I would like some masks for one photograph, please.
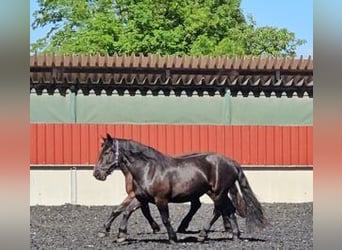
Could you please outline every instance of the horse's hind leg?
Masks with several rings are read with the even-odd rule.
[[[230,216],[230,217],[234,223],[235,226],[237,230],[237,236],[240,240],[241,234],[241,232],[238,225],[237,220],[235,213],[232,213]]]
[[[225,215],[222,215],[224,228],[225,230],[226,233],[227,231],[228,237],[229,239],[233,239],[234,237],[233,233],[233,229],[229,219],[229,216]]]
[[[198,241],[202,242],[207,238],[207,234],[211,227],[216,221],[220,216],[221,214],[219,210],[215,207],[213,211],[213,215],[208,222],[200,232],[198,239]]]
[[[185,233],[187,228],[188,228],[189,224],[192,219],[194,215],[198,210],[201,206],[201,203],[199,199],[195,199],[197,200],[193,200],[191,203],[190,211],[188,213],[181,222],[180,226],[178,228],[177,232],[180,233]]]
[[[236,216],[235,215],[236,210],[231,200],[227,197],[227,199],[224,199],[224,204],[225,204],[222,208],[224,227],[225,227],[225,231],[229,233],[229,238],[233,238],[233,232],[229,218],[232,220],[236,228],[238,238],[240,238],[241,233],[238,225]]]
[[[237,235],[239,239],[241,235],[241,232],[235,215],[236,209],[231,199],[228,198],[227,200],[227,204],[226,209],[227,209],[227,213],[231,220],[233,221],[237,231]],[[236,199],[236,196],[235,197]],[[224,225],[224,222],[223,223]]]

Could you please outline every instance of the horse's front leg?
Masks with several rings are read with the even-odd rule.
[[[123,212],[123,216],[120,225],[117,240],[115,241],[120,242],[121,242],[125,241],[128,235],[127,232],[127,228],[128,220],[132,213],[141,206],[140,202],[135,198],[136,199],[133,199],[127,207],[125,211]]]
[[[162,221],[167,230],[169,238],[169,242],[171,243],[175,243],[177,241],[177,237],[176,234],[173,229],[170,222],[169,213],[168,201],[163,199],[164,200],[160,200],[156,201],[156,204],[158,209],[161,216]]]
[[[155,233],[161,230],[159,226],[153,219],[150,213],[150,211],[148,205],[146,206],[141,206],[141,204],[135,197],[126,209],[123,214],[123,217],[120,224],[117,242],[121,242],[125,241],[128,235],[127,232],[127,228],[128,220],[132,214],[135,210],[141,207],[143,214],[150,224],[151,227],[154,233]]]
[[[141,205],[141,209],[144,216],[148,221],[153,231],[153,233],[156,233],[160,231],[160,227],[159,226],[152,217],[151,214],[149,207],[149,205],[147,204],[143,205]]]
[[[132,201],[134,198],[135,197],[127,196],[123,202],[113,211],[112,212],[105,222],[102,229],[98,232],[98,237],[105,237],[109,235],[110,229],[112,224],[116,217],[120,215]]]
[[[187,228],[188,228],[189,224],[192,219],[194,215],[198,210],[201,206],[201,203],[199,199],[195,200],[194,199],[191,203],[190,211],[188,213],[181,222],[180,226],[178,228],[177,232],[180,233],[185,233]]]

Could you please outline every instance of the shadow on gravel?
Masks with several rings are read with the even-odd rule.
[[[197,234],[201,231],[199,230],[188,230],[186,231],[178,234]]]
[[[164,239],[128,239],[125,241],[120,243],[114,242],[115,244],[120,245],[127,245],[143,243],[149,243],[153,242],[158,243],[162,243],[169,244],[168,240]]]
[[[250,237],[240,237],[239,241],[240,240],[242,241],[259,242],[264,242],[267,240],[261,239]],[[182,234],[197,234],[201,231],[199,230],[194,231],[188,230],[190,231],[182,232]],[[219,231],[213,230],[209,230],[209,233],[216,232],[226,233],[224,232],[226,231]],[[231,240],[227,238],[226,238],[222,238],[222,240]],[[215,240],[218,239],[219,242],[220,238],[216,238],[211,240]],[[237,237],[235,233],[234,232],[234,237]],[[187,237],[190,238],[194,238],[198,239],[195,237]],[[207,239],[210,240],[210,238]]]
[[[198,237],[190,236],[192,237],[188,237],[180,239],[174,244],[181,243],[198,243],[205,244],[217,242],[228,241],[234,241],[233,239],[225,238],[226,237],[216,238],[209,238],[204,242],[199,242],[197,238]],[[151,242],[157,243],[161,243],[170,244],[168,240],[164,239],[127,239],[127,240],[121,243],[119,243],[115,242],[119,245],[127,245],[143,243],[153,243]],[[264,242],[267,240],[262,239],[243,237],[239,239],[235,239],[235,241],[240,241],[259,242]]]
[[[150,235],[165,234],[166,236],[166,232],[159,232],[155,233],[151,232],[138,232],[137,235]],[[179,233],[178,231],[177,234],[199,234],[200,232],[200,230],[187,230],[187,231]],[[215,232],[213,231],[208,231],[211,232]]]
[[[258,242],[267,242],[265,241],[267,240],[250,237],[242,237],[239,239],[234,238],[236,239],[235,240],[223,237],[219,238],[209,238],[204,242],[199,242],[197,238],[198,237],[190,236],[192,237],[188,237],[180,239],[179,238],[176,244],[181,243],[196,243],[207,244],[216,242],[231,241],[238,241]],[[164,239],[127,239],[127,240],[121,243],[119,243],[115,242],[119,245],[127,245],[143,243],[150,243],[154,242],[155,243],[159,243],[170,244],[168,240]]]

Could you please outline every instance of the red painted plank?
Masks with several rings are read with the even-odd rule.
[[[290,131],[291,147],[290,156],[291,154],[291,162],[294,162],[299,163],[299,132],[298,127],[290,127]]]
[[[37,153],[38,146],[37,139],[37,134],[38,126],[34,125],[35,124],[30,124],[30,163],[34,164],[38,164]]]
[[[54,128],[54,124],[47,124],[46,127],[46,137],[45,141],[46,145],[46,163],[47,163],[51,164],[55,162],[55,145]]]
[[[208,147],[208,127],[205,125],[201,126],[197,126],[199,127],[199,149],[198,151],[202,152],[206,152],[211,151]]]
[[[307,162],[308,157],[307,150],[307,127],[299,127],[298,130],[298,154],[299,156],[298,161],[300,165],[305,165]]]
[[[258,127],[256,126],[251,126],[250,129],[250,163],[252,164],[258,162],[258,154],[259,150],[258,145]]]
[[[307,130],[307,147],[308,145],[307,150],[308,160],[308,164],[312,165],[313,163],[313,127],[308,127]]]
[[[136,141],[142,142],[141,137],[141,128],[143,127],[136,125],[131,125],[132,129],[132,138]]]
[[[124,136],[124,132],[123,134],[124,128],[123,130],[124,126],[125,125],[119,124],[114,126],[113,125],[114,131],[112,136],[114,137],[121,138],[125,137]]]
[[[213,152],[219,152],[218,149],[218,145],[217,147],[218,141],[218,137],[217,133],[218,129],[218,126],[207,126],[208,132],[208,151]]]
[[[80,131],[81,133],[80,124],[76,124],[71,127],[72,129],[72,164],[77,164],[82,163],[83,165],[83,160],[81,157],[81,138]]]
[[[64,164],[64,153],[63,155],[64,140],[63,131],[64,127],[61,125],[55,125],[54,133],[56,134],[54,135],[55,141],[55,164]]]
[[[157,126],[157,144],[156,148],[157,148],[163,153],[167,152],[166,151],[166,129],[165,125],[159,125],[161,126]]]
[[[234,153],[232,157],[233,158],[237,160],[238,162],[242,163],[242,149],[241,132],[241,127],[239,126],[234,126],[232,127],[232,131],[233,141]]]
[[[46,159],[46,125],[44,124],[40,124],[38,125],[37,134],[37,144],[38,148],[37,153],[37,160],[38,164],[47,164]]]
[[[234,151],[235,153],[234,146],[233,128],[232,126],[225,126],[224,129],[225,147],[225,155],[226,155],[231,158],[234,158]]]
[[[277,165],[282,165],[283,163],[283,131],[282,127],[277,126],[275,127],[274,128],[274,149],[275,157],[274,164]]]
[[[62,135],[64,139],[63,150],[64,159],[63,164],[72,164],[72,151],[73,147],[72,142],[72,125],[70,124],[63,124],[63,133]]]
[[[98,139],[103,138],[101,137],[106,137],[107,133],[108,133],[107,126],[108,125],[103,124],[99,124],[95,127],[97,127],[97,133]],[[113,135],[112,135],[110,136],[115,136]]]
[[[144,126],[140,126],[140,132],[141,136],[140,134],[141,141],[143,144],[150,145],[149,136],[150,138],[149,131],[149,125],[142,125]],[[137,130],[139,126],[137,124]]]
[[[183,153],[184,151],[184,143],[183,130],[183,126],[177,125],[175,125],[174,128],[174,151],[175,149],[174,153],[175,155],[179,155]]]
[[[225,153],[225,145],[224,130],[224,126],[220,125],[222,126],[216,126],[216,132],[215,136],[213,136],[212,135],[211,140],[216,140],[216,152],[217,152],[224,155]]]
[[[258,164],[266,164],[266,156],[265,158],[266,152],[266,127],[264,126],[259,126],[258,129]]]
[[[266,139],[265,137],[266,142],[265,159],[265,164],[270,165],[274,164],[275,160],[275,150],[274,131],[274,127],[272,126],[267,126],[266,129]]]
[[[250,164],[250,153],[251,149],[250,144],[250,126],[241,126],[241,164]]]
[[[80,127],[80,135],[81,133],[80,140],[80,155],[81,153],[82,164],[91,164],[90,157],[90,143],[89,130],[89,126],[82,124]]]
[[[132,125],[130,124],[125,124],[123,128],[123,133],[124,131],[123,137],[129,139],[133,139],[134,141],[132,130]]]
[[[186,125],[181,127],[183,127],[183,152],[185,153],[189,153],[193,151],[192,144],[192,129],[191,125]]]
[[[165,125],[165,144],[166,148],[165,152],[168,154],[173,155],[175,155],[175,138],[174,126],[170,125]]]
[[[91,162],[94,163],[97,161],[98,157],[99,150],[101,146],[103,134],[102,136],[98,135],[98,125],[94,124],[90,124],[89,127],[89,144],[90,142],[89,151],[89,157]]]
[[[291,164],[291,142],[290,127],[283,127],[283,164]]]
[[[158,126],[156,125],[150,125],[149,128],[150,139],[149,137],[150,142],[149,144],[151,147],[158,148],[158,129],[157,131]]]
[[[191,151],[194,152],[200,152],[201,147],[200,146],[200,131],[199,126],[193,125],[191,125],[191,143],[192,141],[191,147]]]

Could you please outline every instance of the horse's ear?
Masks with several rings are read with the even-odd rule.
[[[106,139],[110,142],[114,141],[113,140],[111,136],[107,133],[107,138]]]

